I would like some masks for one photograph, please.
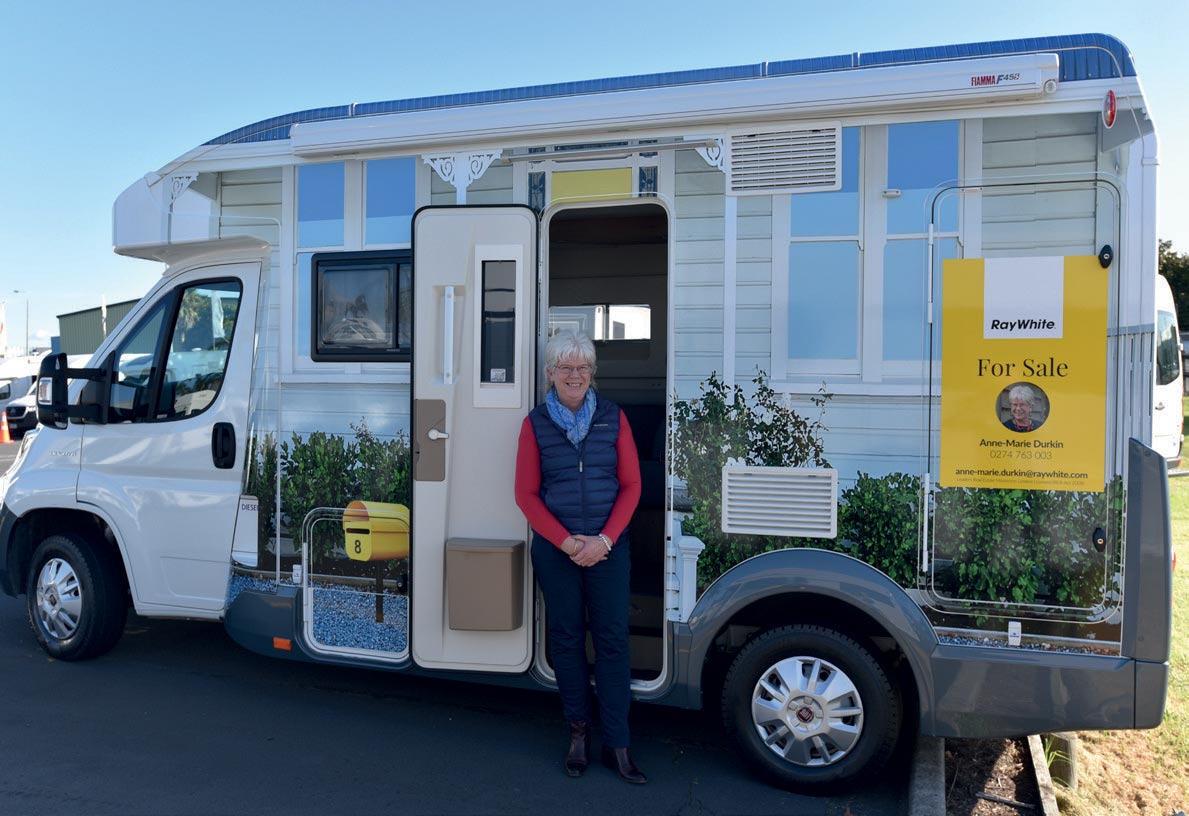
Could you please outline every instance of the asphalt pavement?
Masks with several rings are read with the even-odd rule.
[[[810,816],[897,816],[918,811],[909,804],[911,776],[913,801],[941,784],[920,775],[939,743],[926,741],[914,759],[909,748],[886,773],[836,797],[805,797],[774,788],[752,776],[727,742],[714,712],[692,712],[639,703],[633,707],[633,754],[651,780],[645,787],[628,786],[596,764],[580,780],[568,779],[561,769],[566,737],[555,694],[365,670],[291,663],[249,653],[232,643],[218,623],[144,619],[130,613],[124,637],[109,655],[77,664],[52,660],[36,645],[27,621],[23,599],[0,595],[0,804],[0,814],[63,812],[133,816],[252,814],[600,814],[803,814]],[[8,467],[18,445],[0,445],[0,472]]]

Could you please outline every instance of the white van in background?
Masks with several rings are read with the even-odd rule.
[[[1171,468],[1179,467],[1182,459],[1183,419],[1182,403],[1183,389],[1183,377],[1180,336],[1174,299],[1167,278],[1157,275],[1156,292],[1155,388],[1153,396],[1153,448],[1165,456]]]

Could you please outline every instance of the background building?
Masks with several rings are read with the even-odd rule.
[[[102,341],[132,309],[138,301],[131,300],[106,306],[106,320],[104,320],[103,307],[97,307],[70,313],[59,315],[60,341],[57,350],[69,354],[90,354],[96,350]]]

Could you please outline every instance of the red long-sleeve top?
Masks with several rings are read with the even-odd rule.
[[[540,453],[530,419],[526,416],[520,432],[515,473],[515,500],[534,530],[559,549],[570,533],[550,511],[541,498],[541,470]],[[630,521],[641,496],[641,480],[637,450],[625,415],[621,409],[618,436],[616,443],[619,492],[607,521],[601,532],[613,542],[617,541]]]

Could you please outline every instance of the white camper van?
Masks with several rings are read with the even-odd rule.
[[[36,379],[44,354],[35,355],[16,357],[0,361],[0,411],[4,410],[10,402],[24,396],[28,391]]]
[[[1175,304],[1169,282],[1162,276],[1157,276],[1156,296],[1155,379],[1153,430],[1153,448],[1165,456],[1170,468],[1178,467],[1182,459],[1183,429],[1183,393],[1182,349]]]
[[[684,707],[718,706],[747,761],[776,783],[803,789],[849,783],[881,766],[902,732],[987,738],[1059,729],[1149,728],[1161,723],[1168,670],[1171,584],[1165,456],[1153,450],[1156,138],[1128,49],[1110,36],[1084,35],[830,57],[325,108],[269,119],[210,140],[127,188],[114,205],[115,251],[165,263],[163,276],[82,370],[50,357],[39,380],[39,430],[0,482],[0,587],[26,596],[36,639],[59,659],[95,657],[117,642],[129,604],[141,615],[218,619],[244,647],[283,658],[550,689],[555,676],[512,480],[518,427],[543,396],[542,347],[557,327],[585,330],[599,349],[598,389],[624,407],[641,457],[643,497],[631,525],[633,694],[639,700]]]

